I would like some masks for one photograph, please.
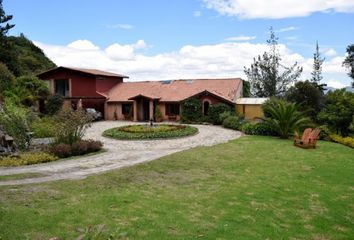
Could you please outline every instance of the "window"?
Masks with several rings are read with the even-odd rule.
[[[208,101],[204,101],[203,106],[203,113],[206,117],[208,114],[210,103]]]
[[[56,79],[55,82],[55,94],[57,94],[66,97],[64,96],[69,96],[69,79]]]
[[[122,104],[122,114],[125,115],[129,115],[130,112],[132,107],[132,104],[128,103],[126,104]]]
[[[170,116],[173,115],[171,116],[175,115],[179,115],[179,112],[180,108],[179,104],[175,103],[177,104],[166,104],[166,115]]]

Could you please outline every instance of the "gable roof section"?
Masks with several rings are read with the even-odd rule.
[[[129,101],[133,98],[140,95],[143,96],[150,96],[150,98],[159,98],[161,102],[179,102],[202,93],[207,92],[212,94],[229,102],[234,103],[236,94],[243,79],[237,78],[231,78],[229,79],[196,79],[180,80],[158,81],[132,82],[125,82],[118,84],[107,93],[108,97],[108,102],[122,102]]]
[[[127,76],[123,75],[109,72],[93,69],[75,68],[59,66],[59,67],[54,68],[42,73],[38,74],[38,77],[45,77],[45,76],[60,70],[67,70],[74,71],[91,75],[96,76],[114,77],[121,78],[130,78]]]

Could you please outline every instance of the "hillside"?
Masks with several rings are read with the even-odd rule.
[[[55,67],[55,65],[50,59],[46,57],[42,50],[36,46],[28,39],[22,34],[19,37],[13,36],[6,37],[7,41],[5,46],[0,46],[0,62],[5,63],[8,67],[16,76],[36,74],[51,68]]]

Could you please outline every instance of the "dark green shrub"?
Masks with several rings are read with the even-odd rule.
[[[202,105],[200,100],[196,98],[191,98],[189,99],[188,99],[182,103],[182,113],[181,122],[186,123],[193,123],[200,122],[200,120],[202,116]]]
[[[48,99],[45,106],[46,113],[50,114],[48,115],[53,115],[55,114],[61,109],[64,102],[64,100],[62,96],[58,95],[53,95],[48,98]]]
[[[230,116],[225,119],[224,119],[223,123],[223,127],[228,128],[235,130],[241,130],[242,125],[243,123],[243,119],[237,116]]]
[[[15,79],[14,75],[12,73],[7,67],[6,65],[0,62],[0,96],[4,91],[9,90],[10,90],[13,85],[14,85]]]
[[[219,119],[221,123],[223,123],[225,119],[231,116],[235,116],[236,115],[232,112],[227,111],[225,112],[224,112],[219,115]]]
[[[223,119],[220,118],[220,115],[226,112],[229,112],[231,115],[232,110],[233,109],[229,106],[223,103],[219,103],[221,104],[211,105],[209,109],[209,115],[208,113],[210,123],[214,124],[215,125],[221,125]]]
[[[276,136],[278,135],[277,132],[272,129],[272,127],[264,122],[260,122],[255,124],[254,123],[252,133],[253,135],[270,136]]]

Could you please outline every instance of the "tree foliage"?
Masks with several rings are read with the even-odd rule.
[[[5,91],[10,90],[13,86],[15,81],[15,77],[12,73],[7,67],[6,65],[0,62],[0,95],[2,95]]]
[[[306,112],[306,113],[312,120],[316,120],[318,112],[320,112],[324,105],[324,95],[320,88],[320,86],[314,81],[311,82],[307,80],[308,81],[299,81],[286,92],[285,96],[286,100],[297,104],[300,111]]]
[[[182,112],[181,121],[184,122],[199,122],[202,116],[202,105],[200,100],[196,98],[190,98],[183,102],[181,106],[182,106]]]
[[[281,64],[281,58],[278,47],[278,39],[275,35],[273,28],[270,28],[270,36],[269,40],[267,40],[270,50],[269,52],[264,52],[262,56],[259,55],[254,61],[249,68],[245,67],[244,71],[247,76],[249,81],[251,85],[251,90],[252,94],[259,97],[263,97],[280,96],[284,94],[288,88],[290,84],[296,81],[300,76],[302,72],[302,68],[298,66],[297,62],[289,67],[285,66]]]
[[[349,92],[344,89],[339,90],[331,91],[326,95],[326,104],[322,111],[319,114],[319,118],[322,123],[327,125],[331,130],[343,136],[347,136],[350,132],[349,128],[353,119],[354,111],[354,93]]]
[[[291,103],[283,101],[278,101],[271,104],[265,105],[263,108],[264,112],[269,116],[264,119],[265,122],[268,126],[279,134],[280,138],[286,139],[292,134],[296,131],[304,127],[310,123],[310,119],[306,117],[300,112],[298,110],[295,103]]]
[[[322,73],[322,65],[325,59],[326,58],[322,58],[320,53],[319,48],[318,42],[316,42],[316,48],[313,59],[313,70],[311,74],[312,75],[311,80],[313,82],[319,84],[323,78]]]
[[[352,44],[348,46],[346,50],[347,54],[347,55],[343,63],[343,64],[349,71],[348,75],[353,79],[352,85],[354,88],[354,44]]]
[[[11,15],[6,15],[5,10],[4,12],[3,6],[2,4],[3,0],[0,0],[0,39],[1,39],[7,34],[9,30],[15,26],[14,24],[10,24],[9,21],[12,20],[13,16]]]

